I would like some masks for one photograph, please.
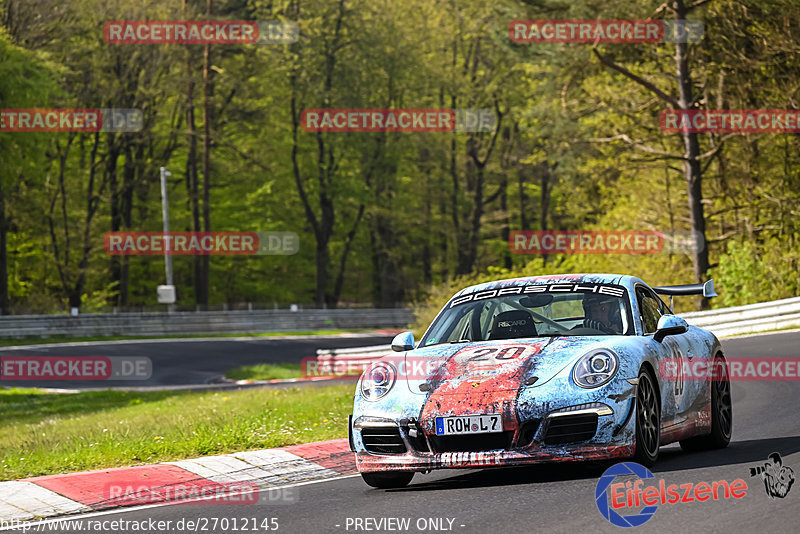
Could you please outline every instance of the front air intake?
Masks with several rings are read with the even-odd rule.
[[[399,427],[381,426],[379,427],[365,427],[361,429],[361,435],[364,446],[368,452],[375,454],[401,454],[405,453],[407,449],[401,437]]]
[[[595,412],[589,414],[567,415],[549,418],[548,423],[548,427],[544,439],[544,443],[548,445],[586,441],[594,437],[597,430],[598,416]]]

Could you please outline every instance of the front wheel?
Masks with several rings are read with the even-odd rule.
[[[401,488],[407,486],[411,481],[414,475],[414,472],[391,472],[379,473],[374,472],[370,473],[360,473],[365,483],[372,487],[383,489]]]
[[[732,408],[729,379],[725,360],[721,357],[717,357],[714,362],[715,370],[711,385],[711,420],[712,426],[710,435],[699,436],[680,441],[680,445],[683,450],[689,452],[694,451],[725,448],[730,442],[732,430]]]
[[[660,444],[660,405],[654,381],[649,373],[643,368],[639,373],[636,397],[636,417],[635,450],[634,457],[635,461],[647,467],[652,467],[657,461]]]

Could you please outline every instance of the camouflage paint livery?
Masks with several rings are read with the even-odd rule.
[[[634,326],[631,335],[549,337],[432,345],[385,357],[401,371],[391,391],[377,401],[366,400],[361,393],[361,380],[357,384],[350,426],[350,440],[359,472],[396,471],[426,471],[439,468],[505,466],[558,461],[593,460],[632,456],[635,450],[636,384],[640,369],[649,366],[661,396],[661,445],[711,431],[711,399],[710,382],[665,380],[659,375],[659,361],[668,358],[712,358],[722,351],[718,339],[708,331],[692,326],[684,334],[669,336],[659,343],[644,333],[635,290],[639,286],[650,287],[633,276],[608,274],[578,274],[521,278],[491,282],[469,287],[454,295],[439,315],[445,312],[454,300],[475,293],[521,285],[576,284],[611,284],[625,287]],[[435,434],[436,417],[486,415],[501,415],[503,445],[495,448],[468,443],[471,436],[448,436],[447,443]],[[609,382],[597,388],[582,388],[573,381],[572,370],[578,360],[592,350],[603,348],[617,353],[620,368]],[[596,432],[573,442],[547,443],[545,436],[557,417],[590,411],[597,414]],[[368,452],[361,432],[366,428],[389,429],[405,444],[405,452],[380,453]],[[419,372],[419,361],[431,361],[430,372]]]

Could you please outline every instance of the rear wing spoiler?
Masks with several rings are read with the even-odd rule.
[[[700,295],[707,298],[717,297],[718,296],[714,289],[713,278],[702,284],[694,284],[667,286],[655,287],[652,288],[655,292],[661,295],[670,295],[670,305],[672,305],[673,296]]]

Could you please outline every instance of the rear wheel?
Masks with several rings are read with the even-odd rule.
[[[660,444],[660,406],[654,380],[643,367],[639,373],[636,397],[636,419],[635,452],[634,457],[635,461],[647,467],[652,467],[657,461]]]
[[[725,361],[722,357],[716,357],[714,363],[715,369],[711,385],[711,420],[712,424],[711,433],[707,435],[695,437],[680,441],[681,448],[687,452],[723,448],[729,444],[732,431],[732,408],[729,378]]]
[[[365,483],[372,487],[383,489],[401,488],[407,486],[411,481],[414,475],[414,472],[391,472],[379,473],[374,472],[370,473],[360,473]]]

